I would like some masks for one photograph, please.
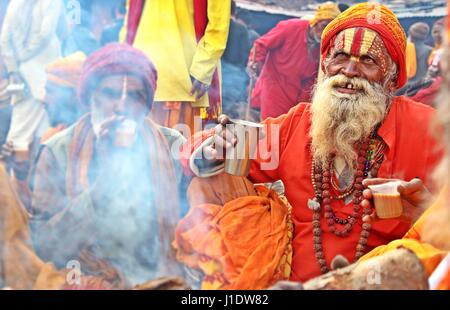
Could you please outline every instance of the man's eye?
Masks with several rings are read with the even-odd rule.
[[[374,59],[369,56],[362,56],[361,59],[362,62],[369,64],[375,64],[375,63]]]

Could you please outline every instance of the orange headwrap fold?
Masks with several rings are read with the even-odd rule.
[[[406,44],[406,35],[400,23],[394,13],[385,6],[380,4],[367,2],[354,5],[349,8],[334,19],[325,29],[322,35],[322,42],[321,51],[322,59],[325,59],[333,45],[337,34],[342,31],[349,28],[362,27],[371,29],[379,34],[383,41],[391,57],[398,67],[397,88],[401,88],[407,80],[405,56]],[[322,70],[324,65],[322,61]]]

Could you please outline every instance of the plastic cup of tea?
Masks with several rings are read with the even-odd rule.
[[[117,127],[115,134],[115,138],[114,145],[117,147],[129,147],[134,144],[136,135],[136,130],[137,126],[136,122],[132,120],[126,119]]]
[[[16,163],[17,162],[24,162],[29,160],[29,143],[27,142],[13,142],[14,155]]]
[[[398,193],[397,187],[402,183],[398,181],[393,181],[385,183],[367,186],[372,192],[375,209],[378,217],[382,219],[396,218],[402,215],[403,211],[403,207],[399,191]]]

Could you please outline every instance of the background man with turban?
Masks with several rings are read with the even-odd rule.
[[[159,86],[155,96],[155,105],[152,111],[152,119],[159,124],[172,128],[177,124],[187,124],[192,132],[202,128],[194,128],[194,118],[201,118],[204,124],[207,120],[216,119],[221,112],[220,67],[220,59],[226,47],[229,28],[231,9],[231,0],[137,0],[129,1],[126,25],[126,42],[143,51],[150,57],[155,64],[159,77]]]
[[[268,149],[270,156],[279,158],[279,164],[273,168],[267,168],[267,154],[259,154],[252,162],[249,177],[253,183],[283,181],[287,198],[292,205],[292,218],[295,229],[292,243],[293,251],[291,280],[304,281],[329,271],[336,255],[343,255],[349,262],[353,262],[375,247],[402,237],[423,211],[422,206],[430,195],[423,185],[431,187],[430,173],[441,157],[441,149],[428,130],[434,112],[432,108],[412,101],[404,97],[394,97],[394,92],[406,83],[405,56],[406,36],[394,13],[382,5],[371,3],[361,3],[351,7],[334,19],[323,31],[321,49],[323,77],[317,84],[311,104],[301,103],[282,116],[265,120],[267,141],[263,141],[263,149]],[[211,130],[195,138],[186,146],[187,152],[193,150],[188,164],[185,159],[183,163],[199,176],[221,173],[224,164],[218,151],[221,147],[229,149],[239,142],[231,130]],[[373,213],[371,206],[362,203],[363,181],[376,177],[405,180],[399,188],[404,210],[404,217],[377,221],[373,224],[363,221],[371,218],[364,215]],[[221,192],[239,193],[239,182],[226,182],[229,176],[223,174],[220,188],[209,178],[195,179],[207,195],[206,199],[212,196],[222,197]],[[228,121],[227,117],[220,117],[220,126],[224,126]],[[257,267],[262,269],[265,263],[262,259]],[[201,151],[206,159],[198,159]],[[189,190],[198,194],[198,190]]]
[[[320,37],[325,26],[340,13],[336,3],[326,3],[319,6],[314,17],[311,21],[295,19],[280,22],[275,28],[255,41],[253,49],[250,53],[248,66],[253,75],[259,76],[252,93],[251,102],[252,107],[261,109],[261,120],[270,117],[276,117],[286,113],[297,103],[310,101],[313,85],[316,81],[319,68],[319,59]]]
[[[180,275],[181,272],[172,256],[171,243],[175,226],[182,213],[177,185],[181,184],[181,175],[178,162],[173,156],[185,139],[176,131],[158,126],[146,117],[151,110],[156,89],[157,73],[152,63],[143,53],[127,45],[114,43],[109,45],[90,55],[84,64],[79,91],[80,102],[91,111],[76,123],[48,140],[43,147],[37,162],[34,183],[32,204],[34,239],[37,251],[43,259],[54,262],[58,267],[65,267],[69,261],[75,259],[80,262],[83,273],[106,279],[118,287],[127,287],[162,275]]]
[[[432,48],[424,43],[427,38],[430,30],[428,24],[421,22],[417,22],[410,27],[409,32],[409,39],[407,43],[406,55],[406,59],[408,80],[408,84],[413,84],[423,79],[426,74],[428,69],[429,59]]]

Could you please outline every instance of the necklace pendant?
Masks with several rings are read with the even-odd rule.
[[[313,199],[308,199],[308,205],[309,209],[315,212],[320,211],[321,206],[319,202]]]

